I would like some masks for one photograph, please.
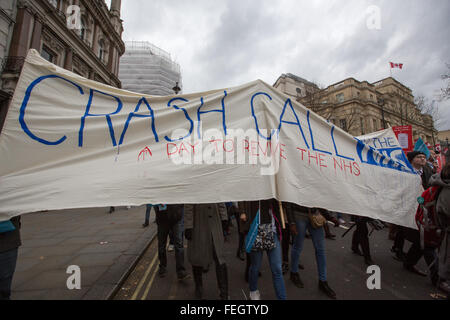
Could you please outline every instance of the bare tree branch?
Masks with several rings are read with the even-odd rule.
[[[447,87],[441,89],[441,93],[439,99],[441,101],[447,100],[450,99],[450,63],[446,63],[447,69],[446,74],[445,74],[440,77],[444,80],[447,80]]]

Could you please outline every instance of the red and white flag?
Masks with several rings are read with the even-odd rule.
[[[390,62],[391,69],[394,68],[398,68],[402,69],[403,65],[402,63],[396,63]]]

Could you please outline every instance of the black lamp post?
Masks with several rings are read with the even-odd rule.
[[[171,89],[175,92],[176,96],[181,90],[181,89],[178,84],[178,83],[177,81],[175,87],[174,87]]]

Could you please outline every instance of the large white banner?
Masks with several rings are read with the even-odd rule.
[[[388,136],[370,141],[368,145],[346,133],[260,80],[236,87],[199,93],[164,97],[148,96],[121,90],[89,80],[47,62],[32,49],[27,58],[0,137],[0,221],[27,212],[71,208],[140,205],[148,203],[203,203],[265,199],[273,197],[307,206],[371,217],[398,224],[413,227],[416,198],[421,192],[420,178],[414,173],[410,165],[389,150],[399,143]]]

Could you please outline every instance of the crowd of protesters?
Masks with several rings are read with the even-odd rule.
[[[251,300],[261,300],[262,294],[258,282],[265,251],[267,255],[272,276],[273,288],[277,299],[283,300],[287,299],[284,274],[289,273],[289,280],[298,288],[305,287],[299,272],[304,268],[299,259],[309,259],[301,254],[305,238],[311,238],[314,247],[318,278],[318,289],[331,299],[336,299],[337,295],[327,282],[327,265],[325,239],[335,239],[328,225],[327,219],[337,226],[344,223],[342,215],[319,208],[310,208],[274,199],[230,203],[185,205],[147,205],[144,227],[149,225],[150,211],[153,206],[156,214],[159,266],[159,276],[163,278],[168,274],[166,247],[169,234],[175,253],[175,268],[179,282],[191,277],[185,268],[184,239],[187,239],[187,258],[192,267],[192,274],[195,285],[195,298],[203,299],[203,282],[202,275],[210,269],[210,265],[214,262],[220,299],[227,300],[229,296],[227,263],[224,252],[225,239],[230,236],[230,227],[235,219],[239,239],[235,257],[246,262],[243,274],[249,286],[249,295]],[[450,232],[450,163],[446,164],[441,171],[437,173],[433,162],[428,162],[424,153],[415,151],[408,154],[408,159],[417,174],[421,176],[423,188],[427,190],[433,187],[439,191],[433,204],[441,237],[439,243],[432,245],[425,241],[418,230],[401,226],[390,225],[389,238],[395,241],[391,250],[398,261],[402,262],[405,270],[421,276],[428,276],[415,265],[423,256],[428,267],[431,283],[444,292],[449,294],[450,268],[449,236]],[[9,228],[0,233],[0,299],[10,299],[11,284],[17,260],[18,248],[21,244],[20,235],[20,217],[11,219],[10,224],[2,227]],[[355,254],[363,256],[366,265],[373,265],[368,234],[368,224],[375,229],[381,228],[386,224],[369,218],[353,216],[352,221],[355,228],[351,242],[351,249]],[[411,243],[410,248],[405,252],[406,241]],[[111,206],[110,213],[115,210]]]

